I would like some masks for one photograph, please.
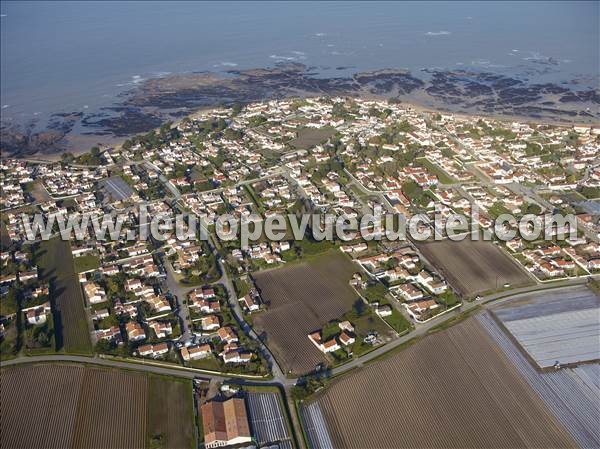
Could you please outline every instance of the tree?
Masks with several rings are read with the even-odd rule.
[[[403,184],[401,188],[402,192],[408,197],[412,199],[420,197],[423,193],[423,190],[416,182],[412,181],[408,181]]]
[[[532,203],[531,203],[527,205],[525,213],[528,214],[538,215],[541,214],[542,210],[540,206],[536,204]]]
[[[318,378],[314,376],[307,376],[299,381],[291,390],[292,397],[296,400],[302,400],[308,397],[320,388],[326,384],[322,378]]]
[[[38,343],[42,346],[47,346],[49,342],[49,337],[46,331],[42,329],[39,333],[38,332],[37,339]]]
[[[73,161],[74,157],[73,153],[68,152],[64,152],[61,156],[61,161],[64,163],[70,163]]]
[[[109,340],[105,339],[99,339],[96,344],[95,347],[95,351],[100,353],[104,353],[111,352],[113,348],[113,345]]]
[[[386,295],[387,291],[383,284],[378,283],[373,285],[368,286],[367,288],[363,290],[363,296],[367,299],[369,303],[376,302],[381,303],[386,301]]]
[[[359,299],[355,300],[352,307],[353,311],[358,317],[362,316],[365,312],[366,308],[366,306],[362,299]]]
[[[240,113],[242,109],[242,105],[238,102],[234,102],[232,106],[232,112],[234,116],[239,114]]]
[[[394,257],[393,257],[386,261],[385,266],[386,269],[393,269],[397,267],[398,265],[398,259]]]

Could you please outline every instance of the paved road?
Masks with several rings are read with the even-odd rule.
[[[217,259],[222,276],[216,283],[224,285],[227,291],[229,305],[237,322],[244,332],[247,335],[257,343],[262,354],[269,365],[272,374],[275,381],[283,385],[294,385],[295,379],[287,379],[284,374],[277,361],[267,346],[262,341],[254,330],[245,320],[232,282],[220,257],[217,254]]]
[[[340,375],[360,366],[414,338],[424,335],[434,327],[459,314],[464,313],[478,306],[486,307],[492,301],[505,301],[522,294],[553,289],[567,288],[587,283],[585,278],[576,278],[549,284],[529,286],[498,293],[484,297],[480,300],[464,304],[460,309],[443,315],[438,318],[419,326],[412,332],[376,349],[360,358],[332,370],[333,375]],[[235,377],[229,374],[212,374],[189,368],[160,366],[157,362],[146,362],[142,359],[130,362],[117,360],[110,358],[76,356],[68,355],[46,355],[44,356],[22,357],[1,362],[0,366],[4,367],[26,363],[49,362],[65,362],[88,363],[118,368],[128,369],[187,378],[202,377],[221,380]],[[266,380],[246,378],[247,382],[260,382],[266,384],[289,386],[294,385],[297,379],[285,378],[282,373],[274,374],[273,380]],[[274,360],[275,371],[277,371],[278,366]]]
[[[421,325],[419,325],[411,332],[376,349],[365,355],[346,364],[332,370],[332,374],[337,376],[353,369],[361,366],[365,363],[376,358],[414,338],[427,334],[431,329],[447,320],[460,314],[465,313],[478,306],[485,306],[490,302],[502,299],[506,300],[518,295],[549,289],[566,288],[576,285],[581,285],[587,282],[587,278],[575,278],[548,284],[536,285],[514,289],[485,296],[481,300],[465,303],[459,308]]]
[[[228,301],[233,314],[236,320],[244,332],[258,344],[261,353],[268,363],[272,374],[276,382],[286,385],[293,385],[295,381],[286,378],[277,361],[267,346],[263,342],[252,328],[245,320],[232,282],[226,269],[225,265],[217,251],[213,236],[206,227],[204,221],[200,219],[200,225],[208,237],[207,242],[213,255],[215,256],[221,273],[221,278],[215,284],[221,283],[226,288],[228,296]]]
[[[182,328],[182,332],[181,341],[189,341],[192,337],[192,333],[190,329],[190,316],[188,306],[185,302],[186,302],[188,292],[194,288],[181,286],[178,282],[173,267],[165,254],[162,258],[166,273],[165,282],[168,289],[175,297],[177,308],[175,312],[179,318]]]
[[[141,371],[150,373],[159,374],[192,379],[198,377],[220,380],[230,379],[234,377],[229,374],[218,374],[206,373],[202,371],[184,367],[172,368],[165,366],[160,366],[155,362],[145,361],[142,359],[130,362],[117,360],[110,358],[77,356],[73,355],[58,355],[25,356],[1,362],[0,366],[4,367],[30,363],[57,362],[64,362],[81,363],[99,365],[109,367]],[[250,378],[236,377],[240,381],[258,382],[268,384],[277,384],[271,380],[265,380]]]

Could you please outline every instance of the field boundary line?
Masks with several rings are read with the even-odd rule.
[[[101,354],[100,353],[99,358],[105,360],[111,360],[118,362],[128,363],[142,365],[149,365],[163,368],[179,370],[183,371],[196,372],[200,374],[205,374],[229,378],[237,378],[262,381],[261,380],[269,381],[273,380],[267,376],[246,375],[234,373],[226,373],[218,371],[206,370],[201,369],[168,364],[159,362],[141,359],[135,359],[127,357],[124,358]]]

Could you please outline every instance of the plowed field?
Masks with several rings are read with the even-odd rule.
[[[324,354],[315,347],[307,337],[309,333],[318,329],[331,320],[338,318],[350,309],[357,296],[349,284],[352,275],[357,269],[345,255],[338,251],[333,251],[308,262],[295,264],[279,269],[266,271],[255,275],[257,285],[264,301],[268,302],[268,310],[255,316],[254,322],[258,332],[265,332],[267,337],[266,343],[286,372],[290,371],[295,374],[302,374],[314,369],[316,364],[326,361]]]
[[[150,447],[152,437],[156,437],[153,447],[188,448],[193,446],[193,413],[191,383],[139,373],[66,364],[41,364],[2,368],[0,378],[0,445],[3,449],[56,448],[132,449]]]
[[[470,319],[445,331],[433,334],[384,360],[379,361],[333,383],[320,394],[317,401],[324,415],[334,448],[410,448],[421,447],[445,449],[452,448],[470,448],[577,447],[554,416],[476,320]]]
[[[474,241],[467,239],[460,241],[446,240],[420,244],[417,245],[424,255],[448,280],[453,287],[463,296],[470,297],[489,291],[496,290],[507,284],[514,286],[527,284],[533,282],[522,267],[514,260],[490,242],[486,241]]]

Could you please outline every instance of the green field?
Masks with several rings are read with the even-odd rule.
[[[290,144],[297,149],[308,149],[326,141],[336,133],[335,129],[331,127],[324,127],[319,129],[311,128],[304,128],[299,130],[296,138],[289,142]]]
[[[190,448],[195,447],[195,439],[192,424],[194,420],[193,397],[192,384],[190,380],[186,380],[154,375],[149,375],[149,383],[147,409],[147,436],[146,447],[150,449],[175,448]]]
[[[88,323],[81,288],[74,270],[73,261],[69,242],[63,241],[57,237],[41,243],[39,254],[39,266],[41,278],[50,283],[50,294],[53,312],[55,335],[55,349],[59,351],[63,350],[70,353],[88,354],[92,352]]]
[[[396,309],[392,305],[392,315],[383,318],[394,330],[400,334],[410,329],[411,325],[409,321]]]
[[[100,264],[99,258],[95,255],[85,255],[73,258],[74,272],[79,273],[86,272],[91,270],[95,270],[99,268]]]
[[[189,361],[190,366],[194,368],[212,371],[220,371],[221,367],[218,360],[212,355],[202,359]]]

